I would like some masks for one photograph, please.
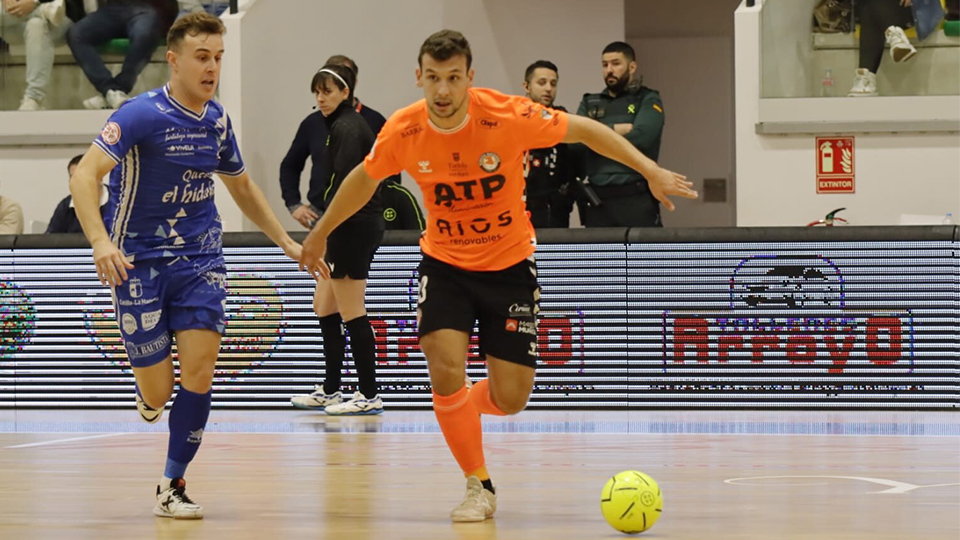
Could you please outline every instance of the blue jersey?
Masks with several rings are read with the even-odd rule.
[[[104,212],[104,221],[113,242],[131,261],[162,257],[174,258],[195,256],[201,254],[220,255],[222,251],[222,231],[220,218],[214,202],[214,175],[235,176],[244,173],[244,166],[230,120],[220,104],[210,101],[199,115],[177,102],[165,87],[142,94],[126,102],[111,117],[94,143],[119,165],[110,173],[109,201]]]

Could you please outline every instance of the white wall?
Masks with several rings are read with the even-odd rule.
[[[329,55],[340,53],[355,59],[361,69],[357,94],[362,101],[386,115],[423,97],[415,83],[416,55],[425,37],[446,27],[462,31],[472,44],[477,85],[520,94],[524,68],[541,57],[554,61],[561,71],[560,104],[575,108],[584,92],[597,90],[599,53],[608,42],[624,39],[623,0],[595,0],[590,3],[574,0],[406,0],[402,2],[367,0],[344,2],[329,0],[282,0],[283,10],[275,9],[281,0],[260,0],[251,6],[240,23],[241,45],[240,66],[224,66],[225,71],[240,70],[241,94],[225,97],[225,103],[242,125],[241,142],[248,169],[267,195],[272,206],[290,230],[302,230],[288,214],[282,203],[278,181],[279,166],[303,117],[311,113],[314,102],[308,88],[311,77]],[[301,192],[305,198],[310,162],[304,170]],[[408,187],[420,194],[408,180]]]
[[[842,215],[857,225],[898,225],[902,214],[944,215],[948,211],[960,216],[960,133],[855,133],[856,194],[817,194],[815,183],[815,134],[768,136],[755,134],[761,111],[760,84],[761,18],[759,5],[751,10],[741,6],[736,15],[736,90],[737,226],[769,226],[802,225],[824,216],[827,212],[839,207],[849,208]],[[832,106],[841,106],[849,98],[838,98],[834,100],[777,100],[778,104],[793,103],[793,116],[810,121],[826,121],[818,102],[827,102]],[[853,106],[864,113],[859,120],[879,119],[886,104],[898,103],[901,114],[905,110],[900,100],[915,100],[918,109],[932,98],[868,98],[873,101],[854,102]]]
[[[628,41],[638,54],[638,71],[644,76],[644,84],[659,91],[664,101],[666,119],[659,163],[665,167],[685,174],[701,192],[705,178],[727,179],[727,203],[705,203],[702,196],[697,200],[678,199],[676,212],[664,212],[664,224],[669,227],[696,227],[731,226],[735,225],[734,92],[733,14],[738,0],[674,0],[670,2],[651,0],[628,0],[626,11]],[[603,88],[598,61],[592,75],[598,89]]]
[[[813,9],[818,0],[763,0],[761,39],[759,44],[762,51],[762,97],[809,97],[813,95],[815,76],[819,81],[819,75],[813,72],[812,17]]]

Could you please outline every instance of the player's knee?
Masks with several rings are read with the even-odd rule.
[[[181,385],[185,387],[192,392],[197,393],[205,393],[211,389],[215,366],[215,359],[207,361],[192,362],[187,366],[181,365]]]
[[[495,403],[499,409],[508,415],[512,415],[517,414],[525,409],[528,399],[528,394],[514,394],[516,395],[496,396]]]
[[[164,407],[169,400],[172,394],[172,386],[168,388],[154,387],[156,388],[140,388],[141,397],[148,406],[153,409],[160,409]]]

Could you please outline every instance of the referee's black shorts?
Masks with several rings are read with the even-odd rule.
[[[368,278],[370,266],[376,251],[383,239],[385,226],[382,218],[377,215],[376,219],[352,219],[345,222],[332,232],[327,240],[327,248],[325,260],[331,269],[331,278],[336,279],[352,279],[359,280]]]

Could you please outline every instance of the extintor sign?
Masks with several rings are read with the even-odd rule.
[[[817,172],[817,193],[833,194],[838,193],[855,193],[855,170],[854,137],[816,137]]]

